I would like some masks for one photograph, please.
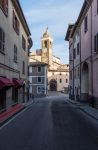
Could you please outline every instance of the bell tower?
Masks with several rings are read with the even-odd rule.
[[[44,62],[48,64],[50,69],[52,66],[52,52],[53,40],[49,32],[48,33],[48,28],[47,28],[43,35],[41,40],[42,54],[42,62]]]

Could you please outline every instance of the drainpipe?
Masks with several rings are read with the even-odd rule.
[[[91,91],[92,103],[92,107],[94,105],[93,98],[93,55],[92,48],[93,50],[92,43],[92,3],[91,6]]]
[[[81,26],[80,28],[80,101],[81,99]]]
[[[74,100],[74,80],[76,79],[74,78],[74,55],[73,55],[73,100]],[[73,48],[74,48],[74,45]],[[73,54],[74,54],[74,53]]]

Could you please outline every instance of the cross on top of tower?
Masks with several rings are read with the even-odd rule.
[[[51,35],[48,30],[48,27],[47,27],[43,35],[43,37],[51,37]]]

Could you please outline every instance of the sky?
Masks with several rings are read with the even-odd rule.
[[[41,48],[41,38],[47,27],[52,36],[53,40],[53,55],[54,55],[61,58],[61,62],[65,64],[68,64],[69,62],[69,53],[68,42],[64,42],[66,41],[64,40],[67,30],[69,24],[71,23],[75,23],[75,21],[76,21],[80,11],[83,4],[84,0],[19,0],[25,16],[31,32],[33,42],[33,46],[31,50],[32,51],[34,51]]]

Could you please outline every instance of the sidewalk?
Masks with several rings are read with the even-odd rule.
[[[11,118],[16,114],[21,111],[21,110],[25,108],[25,105],[21,104],[16,104],[16,105],[11,107],[4,112],[0,114],[0,126],[1,126],[7,121]]]
[[[69,102],[81,110],[88,115],[94,119],[96,119],[98,122],[98,109],[96,109],[90,106],[89,104],[85,103],[77,102],[73,100],[68,99]]]

